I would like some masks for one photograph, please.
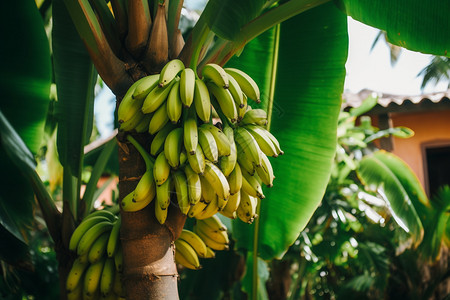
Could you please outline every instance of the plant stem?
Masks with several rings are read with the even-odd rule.
[[[133,136],[129,135],[127,135],[127,139],[137,150],[141,155],[145,162],[147,171],[153,168],[154,162],[154,160],[146,151],[136,140]]]
[[[268,122],[266,127],[268,131],[270,129],[272,116],[273,112],[273,108],[275,88],[277,74],[278,60],[279,47],[280,31],[280,24],[276,24],[275,29],[274,44],[272,64],[271,79],[269,89],[269,95],[267,111],[267,116]]]

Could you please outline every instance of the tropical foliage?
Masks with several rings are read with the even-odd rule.
[[[267,201],[263,202],[259,211],[260,219],[252,226],[235,225],[233,229],[237,248],[246,251],[252,285],[251,294],[256,296],[259,257],[269,260],[283,255],[305,226],[320,202],[328,182],[335,150],[337,125],[344,79],[348,40],[346,22],[347,15],[375,27],[385,30],[391,42],[412,50],[447,56],[449,27],[446,14],[450,5],[437,0],[425,3],[417,0],[402,6],[402,1],[367,2],[346,0],[331,2],[321,0],[311,1],[216,1],[210,0],[187,40],[185,50],[181,56],[185,63],[200,67],[208,62],[238,66],[255,78],[263,91],[263,105],[270,115],[269,128],[277,135],[287,155],[274,163],[278,185],[267,193]],[[103,1],[93,1],[57,0],[52,1],[52,35],[46,35],[44,22],[48,17],[48,0],[42,3],[40,14],[32,0],[3,2],[0,7],[5,13],[1,20],[5,32],[0,50],[5,59],[0,71],[3,96],[0,105],[2,168],[9,173],[2,180],[0,190],[0,258],[14,268],[26,268],[30,266],[29,244],[36,199],[56,251],[62,283],[74,257],[66,247],[74,228],[84,216],[92,210],[98,179],[114,149],[114,140],[107,143],[97,158],[88,181],[84,182],[83,171],[88,159],[83,147],[90,141],[93,124],[94,88],[98,73],[120,100],[132,82],[155,70],[142,59],[138,50],[124,40],[126,25],[122,17],[118,36],[107,26],[120,19],[121,6],[115,6],[115,20]],[[64,175],[61,203],[56,203],[36,172],[35,158],[45,138],[44,123],[57,122],[57,148]],[[415,197],[424,206],[423,211],[416,206],[416,214],[403,220],[413,234],[414,243],[419,243],[423,230],[419,218],[428,212],[420,197]],[[169,42],[176,31],[182,1],[170,1],[168,9]],[[149,9],[146,16],[155,15],[158,1],[138,1]],[[50,85],[56,83],[58,102],[50,102]],[[185,221],[178,217],[172,228],[179,231]],[[129,12],[132,21],[143,12],[137,9]],[[408,183],[410,179],[394,173],[401,183]],[[394,212],[408,203],[398,203],[399,207],[391,206]],[[132,55],[123,55],[122,47],[126,47]],[[81,185],[87,184],[86,193],[81,194]],[[137,220],[149,216],[135,214]],[[388,166],[397,162],[381,161]],[[236,54],[241,54],[238,58],[229,59]],[[168,246],[172,237],[166,236]]]

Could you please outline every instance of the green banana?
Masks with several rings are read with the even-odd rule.
[[[133,212],[141,210],[145,208],[145,207],[154,199],[149,197],[142,200],[138,202],[135,201],[133,197],[134,197],[134,191],[132,191],[122,199],[121,203],[121,207],[123,211],[129,212]]]
[[[201,147],[206,158],[214,163],[218,161],[218,149],[217,144],[213,135],[209,130],[206,130],[199,126],[198,131],[198,140],[199,144]]]
[[[153,175],[153,169],[148,169],[143,175],[139,181],[134,191],[134,193],[133,197],[135,202],[145,201],[148,197],[149,198],[153,199],[155,196],[155,183]]]
[[[79,283],[83,276],[84,272],[89,265],[88,261],[84,261],[79,258],[78,258],[76,259],[75,259],[67,277],[66,282],[66,290],[69,292],[73,292],[79,285]]]
[[[167,136],[175,127],[172,123],[167,123],[154,137],[151,144],[150,149],[150,154],[153,156],[157,156],[164,148],[164,143]]]
[[[232,123],[236,122],[238,117],[237,112],[236,106],[232,96],[228,89],[226,89],[222,88],[211,82],[207,82],[206,84],[208,89],[214,96],[217,100],[219,104],[220,108],[225,116],[230,119]]]
[[[170,204],[170,200],[172,184],[172,178],[170,175],[168,178],[163,184],[156,187],[156,199],[157,201],[156,206],[159,206],[161,209],[166,210]]]
[[[190,107],[193,101],[194,97],[194,93],[196,80],[194,71],[190,68],[186,68],[181,72],[180,79],[180,97],[182,102],[185,107]]]
[[[167,85],[163,87],[158,87],[160,86],[155,87],[146,97],[143,103],[141,108],[142,112],[146,114],[149,113],[154,112],[164,103],[167,98],[172,86],[175,82],[174,80]]]
[[[204,173],[205,163],[205,159],[203,150],[201,148],[200,144],[198,144],[194,155],[188,154],[187,155],[188,160],[189,164],[195,173],[199,174],[203,174]]]
[[[118,108],[118,122],[121,123],[125,122],[132,118],[136,111],[140,110],[142,106],[143,100],[137,100],[132,97],[133,94],[138,84],[138,80],[134,83],[133,83],[124,96],[121,101]]]
[[[100,280],[100,291],[103,297],[107,297],[107,296],[112,290],[114,282],[115,272],[116,274],[114,263],[114,259],[110,258],[107,258],[104,264]]]
[[[154,164],[153,173],[154,178],[157,186],[161,185],[166,181],[170,174],[170,166],[168,162],[164,153],[165,152],[161,152],[157,157]]]
[[[238,207],[236,211],[236,213],[239,219],[246,223],[251,224],[257,216],[256,211],[258,203],[258,199],[249,195],[245,192],[241,190],[241,200]]]
[[[225,68],[224,70],[236,80],[244,93],[251,99],[257,101],[255,102],[260,103],[260,92],[258,87],[256,83],[249,75],[242,71],[238,69],[234,68]]]
[[[149,124],[149,128],[148,132],[152,135],[153,135],[163,128],[169,120],[167,113],[167,102],[164,102],[155,112],[152,117]]]
[[[153,115],[154,114],[145,114],[137,126],[134,128],[137,133],[141,133],[148,132],[149,126],[149,124]]]
[[[258,144],[253,136],[245,129],[241,127],[237,127],[234,132],[235,134],[235,141],[247,155],[247,156],[251,161],[254,166],[260,166],[261,164],[261,154],[260,156],[261,151]]]
[[[83,256],[83,255],[88,253],[89,250],[93,244],[97,239],[103,233],[111,230],[113,225],[110,221],[103,221],[94,225],[90,228],[88,229],[80,240],[77,246],[77,253],[79,256]]]
[[[264,199],[265,197],[262,190],[261,181],[259,177],[256,173],[252,176],[245,172],[243,172],[242,175],[242,190],[244,191],[251,196],[261,198],[259,199]]]
[[[87,268],[84,279],[84,294],[87,296],[91,296],[95,294],[99,288],[100,281],[103,268],[105,261],[105,257],[97,262],[93,264],[92,264]]]
[[[107,255],[109,257],[114,257],[115,254],[118,247],[120,235],[121,219],[120,217],[114,224],[110,234],[109,237],[106,249]]]
[[[257,173],[259,177],[264,184],[269,187],[273,187],[274,174],[272,166],[267,156],[263,153],[262,154],[262,161],[261,166],[256,168]]]
[[[165,140],[164,147],[164,153],[168,163],[172,168],[176,169],[179,167],[180,161],[180,156],[182,147],[183,137],[183,128],[176,128],[170,132],[167,136]]]
[[[188,118],[184,123],[184,146],[186,150],[190,155],[194,155],[198,144],[198,131],[196,118]]]
[[[109,221],[111,223],[111,219],[106,216],[102,214],[97,214],[93,216],[89,216],[84,219],[73,232],[69,242],[69,249],[72,251],[76,251],[77,248],[80,241],[88,230],[95,225],[101,222]]]
[[[174,184],[179,208],[182,213],[182,214],[187,215],[188,212],[190,208],[190,203],[189,199],[188,190],[187,179],[183,171],[176,171],[173,175],[173,180]]]
[[[99,238],[98,237],[94,243],[93,243],[88,252],[88,261],[92,264],[93,264],[98,261],[104,256],[110,233],[111,232],[106,232],[102,234],[101,234]]]
[[[257,142],[261,150],[264,154],[268,156],[277,157],[278,155],[278,151],[274,144],[267,134],[267,130],[259,126],[252,125],[252,126],[249,125],[244,127],[248,132],[250,132]]]
[[[190,165],[186,165],[185,169],[184,169],[186,177],[188,190],[189,201],[191,205],[195,205],[201,198],[201,183],[199,175],[192,169]]]
[[[160,87],[164,87],[171,83],[181,71],[185,68],[184,64],[181,60],[177,59],[173,59],[166,64],[161,71],[160,75],[159,76],[159,85]]]
[[[178,79],[172,87],[167,99],[167,114],[169,118],[170,121],[175,124],[178,122],[182,114],[183,106],[181,101],[180,94],[179,90],[180,82]]]
[[[133,98],[137,100],[142,100],[146,98],[146,97],[150,92],[152,90],[156,87],[158,83],[159,75],[155,74],[157,75],[150,75],[142,78],[137,81],[137,85],[132,95]]]
[[[210,121],[211,111],[211,104],[210,95],[207,87],[205,83],[200,79],[196,79],[194,94],[194,101],[195,109],[199,118],[204,122],[207,123]]]
[[[251,124],[262,126],[266,126],[267,124],[267,114],[265,110],[261,109],[251,109],[247,111],[246,110],[245,114],[240,122],[240,124],[244,125]]]
[[[228,73],[229,83],[229,90],[232,96],[237,108],[242,108],[245,106],[244,102],[244,98],[242,90],[239,85],[237,81],[230,75]]]
[[[236,145],[234,139],[234,132],[232,128],[228,126],[224,126],[223,132],[227,138],[229,142],[230,148],[230,155],[221,157],[220,162],[220,168],[225,176],[227,176],[232,172],[235,167],[237,160],[237,154]]]
[[[226,135],[225,136],[224,132],[215,126],[210,124],[204,124],[200,126],[200,127],[211,132],[216,142],[218,150],[218,155],[221,156],[229,156],[231,153],[231,148],[230,141]]]
[[[131,131],[136,128],[139,124],[144,118],[145,115],[141,112],[138,110],[130,119],[122,123],[119,123],[119,130],[122,131]]]
[[[206,65],[205,65],[202,70],[202,76],[204,80],[208,80],[213,82],[218,86],[225,89],[228,89],[229,85],[229,81],[228,76],[224,69],[220,66],[216,64],[211,63]]]

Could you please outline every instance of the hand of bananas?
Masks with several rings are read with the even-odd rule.
[[[178,206],[182,213],[200,220],[209,218],[218,212],[230,218],[238,218],[250,224],[254,220],[259,199],[264,199],[262,185],[272,186],[275,177],[268,156],[276,157],[283,153],[276,138],[264,127],[267,123],[267,115],[263,109],[252,109],[247,103],[247,98],[260,102],[260,90],[252,78],[240,70],[232,68],[223,68],[215,64],[208,64],[202,68],[201,78],[191,69],[185,67],[182,61],[175,59],[166,64],[160,74],[147,76],[135,82],[130,88],[119,105],[118,112],[120,130],[125,131],[147,132],[154,136],[150,148],[141,154],[145,157],[149,155],[155,159],[151,166],[147,165],[147,170],[138,183],[136,189],[122,200],[121,207],[124,211],[136,211],[144,208],[155,198],[155,216],[162,225],[165,221],[171,200]],[[218,114],[223,125],[215,126],[212,119],[213,111]]]
[[[82,221],[72,234],[69,244],[69,249],[77,253],[78,257],[74,261],[66,281],[67,298],[70,299],[113,299],[124,299],[124,291],[121,280],[121,276],[123,259],[119,236],[121,220],[112,213],[106,210],[101,210],[90,214]]]
[[[230,245],[226,228],[217,216],[218,212],[229,218],[238,218],[247,223],[252,223],[257,216],[256,209],[259,200],[265,197],[262,188],[263,183],[271,188],[275,177],[268,156],[276,157],[284,153],[276,139],[264,126],[268,123],[265,110],[252,108],[246,103],[249,98],[259,103],[260,93],[257,85],[248,75],[237,69],[223,68],[215,64],[209,64],[203,67],[201,80],[192,69],[186,68],[180,60],[176,59],[167,63],[160,74],[147,76],[135,82],[130,88],[119,105],[118,116],[121,131],[147,132],[154,136],[149,150],[145,149],[129,136],[129,140],[144,157],[147,169],[132,192],[121,200],[122,211],[133,212],[144,208],[155,198],[155,216],[161,224],[165,222],[170,204],[179,208],[183,214],[197,219],[193,231],[184,229],[175,244],[176,250],[175,261],[187,268],[196,269],[201,268],[199,258],[214,258],[214,250],[226,250]],[[120,278],[122,266],[122,253],[119,237],[120,219],[107,211],[96,211],[84,219],[75,230],[71,238],[69,248],[78,254],[67,279],[68,299],[96,299],[100,297],[119,299],[125,295]],[[214,111],[220,116],[222,126],[213,126],[212,117]]]

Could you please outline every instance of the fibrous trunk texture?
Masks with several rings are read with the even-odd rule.
[[[121,238],[124,256],[124,283],[126,291],[126,300],[165,299],[178,299],[178,292],[177,287],[178,275],[174,259],[174,246],[173,242],[179,235],[185,222],[185,218],[177,207],[171,205],[166,223],[163,225],[159,224],[154,215],[154,201],[143,210],[136,212],[121,212],[122,219]],[[119,164],[120,168],[119,183],[120,199],[133,190],[145,169],[145,163],[135,148],[119,135]],[[134,137],[148,150],[150,142],[148,135],[140,135]]]

